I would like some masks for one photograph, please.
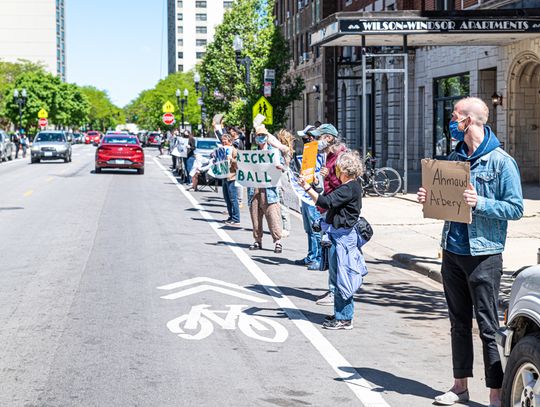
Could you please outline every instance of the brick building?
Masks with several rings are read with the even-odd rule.
[[[489,123],[510,153],[517,158],[525,182],[540,183],[540,30],[534,21],[540,18],[540,1],[536,0],[380,0],[376,1],[358,0],[280,0],[276,7],[276,19],[289,41],[294,55],[293,70],[302,75],[306,83],[303,99],[290,108],[289,127],[298,129],[317,120],[335,123],[350,147],[361,149],[365,136],[368,150],[375,154],[383,165],[389,165],[401,170],[419,170],[420,158],[446,155],[453,145],[447,130],[453,103],[458,99],[468,95],[481,97],[491,109]],[[366,75],[366,131],[364,136],[362,118],[362,49],[371,54],[407,54],[408,68],[407,104],[404,99],[404,77],[402,73],[382,72]],[[366,69],[404,69],[404,58],[391,56],[367,58]],[[359,24],[343,25],[347,22],[372,21],[373,32],[358,32]],[[438,21],[442,24],[443,30],[414,30]],[[463,26],[470,30],[462,33],[445,30],[445,25],[458,27]],[[405,103],[408,109],[408,124],[406,132],[403,125]],[[492,96],[499,96],[497,106],[492,103]],[[408,152],[407,168],[404,161],[404,149]]]

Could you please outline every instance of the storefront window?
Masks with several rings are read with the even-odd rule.
[[[433,154],[434,158],[447,156],[455,146],[456,141],[451,139],[448,127],[452,114],[455,102],[464,97],[469,96],[470,90],[470,78],[468,73],[454,76],[434,79],[434,139]]]

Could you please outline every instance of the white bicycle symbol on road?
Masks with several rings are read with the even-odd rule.
[[[238,327],[242,333],[251,338],[266,342],[275,342],[280,343],[285,341],[288,336],[288,331],[278,322],[266,317],[251,315],[247,314],[242,311],[248,305],[227,305],[228,310],[210,310],[210,305],[202,304],[196,306],[192,306],[190,312],[168,322],[167,326],[170,331],[176,334],[181,338],[191,340],[200,340],[206,338],[212,334],[214,330],[214,323],[226,330],[233,330]],[[191,331],[191,334],[185,331]]]

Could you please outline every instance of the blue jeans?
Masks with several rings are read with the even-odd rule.
[[[316,207],[307,204],[302,201],[301,210],[303,221],[304,229],[307,235],[308,241],[308,253],[305,259],[310,262],[316,262],[320,263],[321,259],[321,236],[320,232],[313,232],[312,227],[313,222],[321,217],[320,213],[317,211]]]
[[[227,210],[229,215],[229,219],[233,222],[237,223],[240,222],[240,212],[237,194],[237,190],[235,186],[235,181],[223,180],[223,195],[227,206]]]
[[[184,182],[187,184],[190,184],[191,182],[191,177],[189,174],[192,169],[195,159],[195,158],[192,154],[192,156],[187,158],[183,158],[186,171]]]
[[[337,282],[337,254],[336,249],[333,244],[329,249],[329,270],[328,268],[329,276],[328,282],[329,286],[329,291],[336,296],[340,296],[338,290],[336,290]]]

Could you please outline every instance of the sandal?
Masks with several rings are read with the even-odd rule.
[[[261,250],[262,248],[262,247],[261,243],[257,242],[254,242],[253,244],[249,246],[249,250]]]
[[[275,246],[274,253],[282,253],[282,247],[281,243],[276,243]]]

